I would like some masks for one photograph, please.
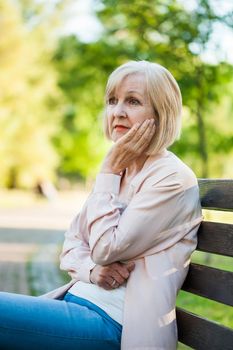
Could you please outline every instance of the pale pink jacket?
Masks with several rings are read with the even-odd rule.
[[[72,278],[70,283],[46,295],[58,299],[75,281],[80,280],[90,283],[89,278],[90,270],[97,264],[106,265],[116,261],[126,261],[133,260],[136,265],[127,282],[125,298],[121,350],[172,350],[177,348],[177,334],[175,305],[177,293],[182,285],[187,273],[191,254],[196,247],[197,239],[197,230],[202,219],[197,180],[192,171],[179,159],[172,153],[165,150],[158,155],[149,157],[141,170],[133,179],[123,201],[119,199],[121,177],[113,174],[98,174],[93,190],[80,213],[73,221],[70,228],[66,233],[63,251],[61,255],[61,268],[68,271]]]

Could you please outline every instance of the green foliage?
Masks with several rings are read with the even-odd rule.
[[[107,73],[99,67],[96,59],[100,53],[98,50],[99,46],[94,44],[88,45],[79,42],[76,37],[72,36],[61,39],[59,47],[54,58],[54,63],[59,75],[59,86],[62,90],[66,100],[64,107],[61,128],[55,139],[55,143],[62,158],[62,162],[59,171],[63,174],[70,176],[77,173],[83,177],[93,177],[97,171],[101,160],[106,152],[107,144],[102,131],[102,124],[104,89],[107,77]]]
[[[104,91],[107,78],[110,72],[119,65],[129,60],[137,60],[146,59],[160,63],[168,68],[173,73],[181,88],[184,105],[184,125],[181,139],[171,148],[193,167],[198,176],[228,176],[232,171],[233,150],[232,121],[232,82],[233,66],[223,61],[215,65],[203,62],[201,55],[205,49],[212,34],[213,26],[216,22],[222,22],[231,27],[232,13],[221,16],[216,14],[209,0],[198,0],[196,9],[191,11],[184,8],[179,0],[146,1],[142,0],[122,1],[106,0],[92,2],[103,28],[102,34],[97,41],[89,43],[82,42],[74,35],[64,36],[57,42],[58,33],[61,27],[64,11],[74,0],[48,2],[31,0],[0,0],[1,20],[0,47],[0,82],[2,90],[0,97],[0,135],[1,139],[0,154],[2,169],[0,176],[0,185],[33,187],[37,181],[54,177],[56,173],[75,178],[93,177],[98,170],[99,164],[109,146],[102,133],[102,118],[104,106]]]
[[[210,5],[209,1],[201,0],[196,10],[190,13],[179,2],[172,0],[165,0],[160,2],[153,0],[149,2],[135,0],[131,1],[124,1],[102,0],[101,6],[97,6],[97,14],[103,26],[103,35],[95,42],[86,44],[81,42],[74,36],[66,37],[61,40],[59,48],[55,58],[56,65],[59,72],[59,84],[75,112],[75,119],[78,124],[83,124],[82,120],[85,118],[87,126],[86,133],[96,121],[103,108],[102,102],[106,80],[109,73],[117,66],[131,59],[146,59],[160,63],[168,68],[175,76],[181,88],[185,108],[184,128],[181,140],[171,148],[184,158],[195,170],[198,176],[213,176],[215,172],[211,166],[211,156],[217,153],[222,157],[217,172],[220,176],[224,174],[224,155],[232,150],[232,134],[229,129],[224,131],[220,125],[227,123],[232,114],[232,110],[224,110],[216,123],[215,111],[218,105],[222,106],[223,97],[230,92],[229,85],[232,80],[233,67],[223,62],[216,65],[208,64],[202,61],[200,55],[205,48],[211,35],[213,25],[216,21],[229,22],[230,14],[222,17],[216,15]],[[94,162],[86,152],[87,162],[86,175],[91,170]],[[73,171],[82,165],[75,164],[75,159],[80,160],[81,155],[73,154]],[[63,171],[66,162],[64,153],[63,155]],[[74,145],[78,143],[78,139],[74,140],[70,133]],[[101,134],[99,134],[99,144],[102,144]],[[82,115],[87,105],[89,109]],[[58,153],[63,151],[61,146]],[[72,172],[71,162],[69,168]],[[86,139],[88,145],[88,135]],[[88,150],[88,146],[83,149]],[[69,118],[64,115],[65,119]]]
[[[32,30],[28,30],[23,22],[19,4],[9,1],[0,1],[1,19],[0,46],[0,83],[2,90],[0,98],[0,131],[1,143],[0,154],[2,169],[0,176],[0,184],[10,187],[21,186],[30,187],[35,185],[37,181],[53,177],[58,158],[50,142],[51,137],[56,131],[56,123],[59,119],[55,108],[57,101],[61,97],[56,87],[56,74],[50,63],[51,49],[41,26]]]

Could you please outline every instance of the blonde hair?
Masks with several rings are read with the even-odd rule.
[[[145,78],[146,90],[151,104],[155,113],[154,117],[156,121],[156,131],[146,155],[152,155],[157,153],[163,149],[169,147],[180,136],[181,126],[182,99],[179,87],[173,75],[165,68],[159,64],[146,61],[131,61],[120,66],[110,74],[107,84],[105,96],[106,100],[112,95],[117,87],[127,76],[137,74],[143,74]],[[105,111],[104,122],[104,132],[107,138],[110,138],[108,127],[106,112]]]

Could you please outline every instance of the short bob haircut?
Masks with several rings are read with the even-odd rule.
[[[175,140],[179,138],[181,129],[181,123],[182,101],[181,93],[178,85],[172,74],[164,67],[158,64],[145,61],[129,61],[113,71],[109,77],[106,88],[105,98],[108,102],[108,98],[113,95],[116,89],[128,75],[141,74],[144,76],[146,85],[146,92],[154,110],[154,117],[156,121],[156,131],[146,154],[149,155],[154,155],[157,153],[173,144]],[[104,122],[104,132],[107,138],[110,139],[107,120],[107,116],[105,111]]]

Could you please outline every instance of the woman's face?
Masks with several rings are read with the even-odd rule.
[[[131,127],[136,123],[141,123],[145,120],[150,118],[154,118],[154,113],[153,108],[146,93],[146,85],[144,75],[139,73],[137,74],[133,74],[125,77],[116,89],[113,94],[108,97],[106,110],[108,127],[110,138],[115,142],[121,137],[128,132]]]

